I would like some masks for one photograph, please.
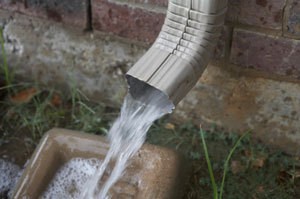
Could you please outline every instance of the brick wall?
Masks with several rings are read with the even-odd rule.
[[[232,42],[232,46],[230,50],[230,56],[229,61],[233,64],[244,68],[253,69],[269,74],[290,78],[292,80],[300,80],[300,29],[300,3],[296,0],[253,0],[249,1],[245,0],[231,0],[228,15],[227,22],[233,29],[233,33],[231,36]]]
[[[215,52],[215,58],[225,58],[232,67],[257,71],[262,74],[266,74],[270,76],[282,77],[292,80],[300,80],[300,2],[297,0],[229,0],[229,7],[225,27],[221,39]],[[153,42],[157,36],[163,23],[168,0],[0,0],[0,8],[23,13],[27,15],[53,20],[82,28],[82,30],[97,30],[110,33],[130,39],[148,43],[149,44]]]

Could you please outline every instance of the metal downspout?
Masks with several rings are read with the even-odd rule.
[[[219,38],[224,22],[225,16],[227,9],[227,0],[169,0],[166,18],[162,29],[153,45],[131,69],[127,72],[126,76],[129,86],[129,91],[133,97],[140,92],[141,85],[145,83],[165,93],[174,106],[185,96],[196,83],[208,64],[211,56]]]

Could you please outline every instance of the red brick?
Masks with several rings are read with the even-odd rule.
[[[0,3],[0,8],[9,10],[13,11],[17,11],[30,16],[34,16],[52,20],[65,23],[70,24],[84,28],[87,26],[87,0],[45,0],[41,1],[31,0],[8,0]]]
[[[148,4],[162,6],[166,7],[168,4],[168,0],[128,0],[128,2],[135,3]]]
[[[7,0],[5,1],[0,1],[0,8],[2,9],[14,11],[23,11],[25,9],[25,5],[24,0]]]
[[[165,16],[164,14],[153,12],[138,8],[133,8],[126,5],[122,5],[109,2],[106,0],[92,0],[92,11],[93,15],[92,18],[93,24],[93,28],[104,32],[108,32],[124,37],[141,41],[148,42],[153,42],[157,36],[163,24]]]
[[[34,11],[36,11],[37,15],[40,16],[46,17],[54,20],[64,22],[64,23],[71,24],[85,28],[87,23],[87,0],[49,0],[39,1],[31,0],[27,0],[27,4],[28,8]]]
[[[149,42],[153,42],[157,36],[160,30],[164,20],[165,15],[157,13],[151,12],[137,8],[132,8],[126,5],[122,5],[115,3],[109,2],[105,0],[92,0],[93,13],[93,28],[99,30],[106,32],[110,32],[117,35],[128,38],[143,41]],[[218,59],[224,58],[226,51],[226,47],[230,39],[230,27],[224,27],[222,34],[215,50],[213,58]],[[144,0],[131,0],[135,2],[140,1],[146,1]],[[153,3],[156,0],[152,0]]]
[[[243,67],[256,69],[265,72],[269,74],[274,74],[291,77],[295,79],[300,79],[300,41],[285,38],[281,37],[275,37],[258,33],[248,31],[240,30],[236,30],[233,35],[233,39],[231,55],[231,63],[238,65]]]
[[[283,15],[282,15],[285,5],[285,0],[229,0],[229,7],[228,9],[227,20],[234,23],[237,23],[271,29],[278,29],[278,30],[282,29]]]
[[[286,7],[286,12],[284,30],[284,35],[287,36],[298,39],[300,39],[300,4],[299,0],[289,0],[288,4]]]

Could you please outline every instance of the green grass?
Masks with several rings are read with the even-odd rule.
[[[14,154],[18,147],[12,150],[10,145],[20,145],[19,149],[25,146],[17,142],[25,143],[27,148],[25,151],[32,151],[39,141],[43,134],[52,128],[57,127],[68,128],[81,131],[103,135],[107,133],[110,123],[118,114],[116,109],[107,107],[100,103],[91,102],[78,88],[75,82],[70,77],[71,85],[69,91],[56,91],[50,88],[45,88],[36,83],[26,82],[15,82],[12,75],[12,71],[9,70],[5,48],[3,30],[0,29],[1,58],[2,62],[0,70],[1,79],[0,92],[0,148],[0,152],[10,150],[10,154]],[[9,98],[29,88],[36,88],[38,92],[29,102],[19,103],[13,103]],[[61,99],[61,105],[57,106],[52,106],[51,101],[54,94],[58,94]],[[25,159],[19,161],[20,164],[24,163]],[[111,113],[106,113],[108,109]]]
[[[182,153],[187,159],[186,163],[191,165],[191,174],[184,195],[184,199],[204,199],[211,198],[214,193],[216,198],[236,199],[243,198],[253,198],[258,199],[262,198],[288,199],[297,198],[297,191],[300,187],[297,183],[299,179],[296,174],[300,167],[299,160],[280,151],[271,150],[250,136],[239,136],[233,133],[224,132],[214,127],[202,130],[189,121],[178,124],[174,123],[172,119],[165,117],[154,124],[148,133],[147,142],[154,144],[170,147]],[[18,104],[12,103],[7,96],[0,100],[0,155],[6,155],[15,159],[20,164],[24,164],[45,132],[54,127],[59,127],[83,131],[96,134],[105,135],[113,120],[117,117],[119,110],[108,107],[103,104],[90,101],[75,85],[68,93],[63,94],[55,90],[41,87],[35,84],[28,83],[23,86],[13,86],[13,94],[25,89],[34,87],[39,91],[29,102]],[[61,104],[57,106],[52,106],[51,101],[56,93],[61,97]],[[233,162],[238,162],[243,169],[234,172],[232,166]],[[263,165],[257,167],[255,161],[265,158]],[[22,160],[19,160],[20,150],[25,151]],[[217,187],[217,182],[221,182],[221,186]],[[211,188],[213,178],[213,192]],[[166,125],[170,122],[174,125]]]
[[[50,129],[56,127],[68,128],[91,133],[102,134],[106,134],[109,123],[112,119],[111,115],[104,113],[105,108],[102,104],[91,102],[86,98],[83,101],[81,92],[76,93],[76,97],[69,97],[69,95],[58,94],[58,92],[53,90],[48,90],[38,87],[34,84],[28,84],[28,86],[33,87],[40,91],[28,102],[19,104],[15,104],[10,101],[8,97],[4,99],[0,100],[0,105],[1,111],[0,115],[1,119],[0,123],[2,134],[1,138],[4,139],[4,137],[7,139],[18,137],[18,132],[25,132],[32,143],[37,144],[42,135]],[[54,94],[59,95],[62,101],[58,107],[52,105],[51,102]],[[18,90],[27,89],[23,87],[22,88],[18,88]],[[15,89],[13,93],[19,93]],[[17,132],[15,133],[7,133],[9,132]]]
[[[217,184],[216,184],[214,175],[209,156],[208,151],[206,144],[205,138],[204,137],[204,133],[202,129],[200,127],[200,133],[203,147],[204,151],[205,157],[207,164],[208,169],[210,178],[213,191],[213,197],[214,199],[218,199],[219,197]],[[224,190],[221,190],[221,194],[223,191]],[[220,198],[221,199],[221,195]]]
[[[247,136],[248,136],[249,132],[246,133],[240,137],[231,149],[226,159],[224,166],[224,168],[222,180],[220,188],[220,191],[219,198],[222,199],[225,183],[226,176],[228,172],[229,167],[229,163],[233,154],[236,150],[237,148],[240,144],[243,139]],[[202,128],[201,131],[202,133]]]
[[[293,181],[290,176],[285,174],[293,171],[293,166],[297,161],[299,165],[299,160],[295,157],[290,156],[278,150],[272,150],[247,134],[241,137],[233,133],[224,132],[214,127],[202,131],[196,126],[191,123],[177,124],[174,129],[165,129],[166,123],[173,122],[168,117],[155,123],[148,134],[148,142],[169,147],[176,149],[187,157],[187,164],[191,164],[192,172],[184,197],[190,199],[224,198],[229,199],[251,198],[260,199],[274,198],[277,199],[290,199],[299,198],[298,190],[300,186]],[[238,162],[242,168],[238,171],[234,171],[233,164]],[[258,167],[256,162],[262,158],[265,162]],[[209,152],[210,166],[206,166]],[[221,182],[220,188],[217,188],[217,182]],[[202,133],[205,139],[200,138]],[[213,177],[215,182],[210,182]],[[214,188],[210,189],[213,183]]]
[[[248,134],[249,133],[246,133],[237,140],[237,141],[231,149],[228,155],[224,164],[224,168],[221,185],[219,189],[216,183],[215,178],[213,172],[213,170],[211,164],[211,160],[210,160],[208,151],[205,139],[204,133],[201,127],[199,132],[200,132],[203,148],[208,169],[212,187],[213,189],[213,198],[216,199],[222,199],[223,195],[224,188],[226,176],[228,172],[229,162],[234,152],[241,142]]]
[[[155,123],[148,134],[147,141],[151,143],[170,147],[184,154],[187,159],[187,164],[191,164],[192,172],[184,197],[188,199],[205,199],[210,198],[219,199],[224,198],[228,199],[253,198],[257,199],[261,198],[284,199],[300,198],[299,194],[300,186],[298,173],[300,169],[299,159],[290,156],[280,151],[271,150],[246,134],[240,137],[236,134],[223,132],[213,127],[204,131],[190,122],[179,123],[173,128],[166,128],[166,124],[173,121],[166,118]],[[0,92],[7,91],[7,96],[0,100],[0,154],[11,158],[21,165],[25,163],[45,132],[54,127],[59,127],[73,129],[95,134],[105,135],[112,121],[117,117],[119,110],[108,107],[103,104],[91,102],[77,87],[76,82],[71,80],[72,84],[70,90],[66,95],[52,89],[44,88],[32,83],[15,83],[8,65],[3,34],[4,30],[0,29],[0,40],[2,61],[0,74],[3,75],[6,85],[0,87]],[[16,94],[21,90],[32,87],[37,88],[39,92],[29,102],[18,104],[12,103],[9,99],[9,95]],[[59,106],[52,106],[51,101],[53,96],[58,93],[62,101]],[[240,171],[233,171],[233,162],[239,163],[241,167]],[[255,161],[265,158],[265,162],[260,167],[255,166]],[[216,182],[221,182],[219,188]]]
[[[299,187],[296,182],[299,178],[293,176],[299,168],[297,159],[279,151],[271,150],[250,136],[239,136],[233,133],[227,133],[213,127],[210,129],[202,130],[190,122],[186,122],[167,126],[168,123],[173,123],[172,119],[165,117],[154,124],[148,133],[147,142],[173,148],[184,154],[187,159],[186,163],[191,165],[191,174],[185,192],[184,198],[191,199],[204,199],[211,198],[214,193],[216,198],[236,199],[243,198],[262,198],[289,199],[296,198]],[[15,94],[21,90],[35,86],[39,91],[30,102],[19,104],[10,103],[9,98],[0,99],[0,153],[10,150],[9,154],[3,154],[19,159],[15,152],[22,149],[27,153],[19,163],[23,164],[29,156],[36,145],[45,132],[54,127],[59,127],[83,131],[90,133],[105,135],[112,121],[117,117],[119,110],[108,107],[102,104],[92,102],[77,89],[71,89],[69,93],[64,95],[55,90],[43,88],[33,84],[26,84],[26,86],[13,87]],[[57,106],[50,105],[54,94],[59,94],[62,100],[61,105]],[[232,163],[239,162],[242,168],[239,172],[233,172]],[[265,157],[265,163],[260,167],[255,166],[255,161]],[[211,188],[211,179],[213,179],[213,192]],[[217,182],[221,182],[221,186],[217,187]]]

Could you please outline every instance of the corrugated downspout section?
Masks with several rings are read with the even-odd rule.
[[[140,80],[164,92],[175,105],[185,96],[196,83],[206,67],[218,40],[222,29],[227,8],[227,0],[170,0],[165,21],[161,31],[158,37],[152,46],[145,54],[128,72],[126,76],[130,88],[134,88]],[[134,95],[130,89],[129,91]]]

